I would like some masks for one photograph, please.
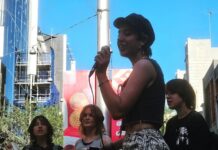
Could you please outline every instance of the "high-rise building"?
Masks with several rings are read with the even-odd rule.
[[[2,0],[0,0],[0,116],[1,114],[1,110],[4,110],[3,106],[4,102],[3,98],[4,92],[4,90],[2,82],[3,78],[2,73],[2,67],[3,69],[2,64],[3,49],[4,43],[4,28],[3,24],[4,16],[4,1]]]
[[[18,0],[20,1],[13,0],[7,1],[9,0],[2,0],[3,5],[1,6],[3,11],[2,10],[3,19],[2,23],[4,30],[4,34],[3,53],[2,60],[3,68],[2,73],[5,78],[3,79],[2,80],[4,94],[4,98],[6,102],[12,104],[15,98],[15,74],[16,58],[18,54],[19,53],[23,55],[22,59],[23,61],[27,60],[26,51],[27,53],[28,39],[28,8],[28,1],[26,0]],[[24,70],[23,69],[20,73],[24,74]]]
[[[206,74],[203,79],[204,96],[205,114],[205,118],[211,130],[212,130],[217,133],[218,133],[218,60],[213,60],[209,68],[208,69]]]
[[[4,43],[0,43],[0,46],[3,45],[2,64],[3,64],[2,79],[3,89],[1,90],[4,96],[4,100],[9,104],[13,104],[21,106],[28,100],[31,103],[35,103],[39,105],[50,105],[57,104],[63,96],[63,73],[66,69],[67,57],[68,54],[67,39],[66,35],[59,35],[53,36],[44,34],[38,30],[38,0],[0,0],[0,38],[3,38]]]
[[[216,48],[211,46],[211,40],[209,39],[194,39],[188,38],[186,45],[186,53],[185,51],[186,56],[185,60],[186,64],[186,69],[187,79],[193,87],[195,91],[196,95],[196,110],[198,111],[202,111],[203,109],[204,100],[203,89],[203,77],[205,76],[206,72],[214,59],[218,59],[218,50],[217,46]]]

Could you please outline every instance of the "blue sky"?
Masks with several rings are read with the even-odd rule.
[[[209,25],[209,17],[208,12],[212,11],[211,20],[211,31],[212,47],[218,47],[218,0],[212,0],[154,0],[150,1],[142,0],[109,0],[109,9],[111,37],[111,47],[113,51],[112,58],[112,68],[130,68],[132,67],[128,59],[120,56],[118,50],[116,43],[117,39],[117,30],[113,25],[113,20],[120,16],[124,17],[133,12],[141,14],[150,20],[156,33],[156,40],[152,46],[153,58],[157,60],[162,68],[164,73],[165,79],[167,81],[175,77],[175,73],[177,69],[185,69],[185,45],[187,38],[200,39],[210,38]],[[67,34],[69,47],[71,48],[72,54],[76,61],[76,66],[77,70],[90,70],[94,62],[94,57],[97,51],[97,16],[95,16],[97,7],[97,0],[39,0],[39,26],[42,32],[49,34],[55,34],[59,33],[63,34]]]

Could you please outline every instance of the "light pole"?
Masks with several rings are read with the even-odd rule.
[[[208,17],[209,21],[208,19],[209,27],[209,36],[210,40],[212,40],[211,37],[212,39],[211,35],[212,37],[211,28],[211,21],[212,11],[208,11]]]
[[[35,73],[36,68],[36,64],[34,67],[34,64],[29,65],[31,66],[27,66],[30,68],[32,66],[34,70],[29,69],[29,88],[30,86],[29,91],[29,112],[30,110],[29,115],[29,124],[31,123],[32,117],[32,103],[33,105],[32,96],[32,89],[34,84],[36,72]],[[32,59],[36,61],[37,55],[35,48],[34,47],[29,51],[29,55],[28,60],[29,58],[31,62]]]
[[[32,117],[32,87],[33,75],[30,75],[30,87],[29,91],[30,89],[29,94],[29,125],[31,123]]]
[[[98,40],[97,38],[98,51],[101,51],[102,46],[110,46],[109,28],[109,4],[108,0],[98,0],[97,13],[97,18],[98,22],[97,24]],[[104,102],[101,94],[100,89],[98,86],[94,86],[96,87],[95,94],[96,92],[96,102],[97,106],[99,106],[102,111],[105,118],[104,125],[105,123],[106,130],[108,133],[109,135],[110,127],[110,121],[109,114]],[[96,85],[98,85],[98,81],[96,79]]]
[[[27,73],[29,77],[29,97],[30,110],[29,119],[29,124],[31,120],[32,110],[32,86],[33,86],[36,74],[37,58],[37,44],[38,26],[38,0],[29,0],[29,10],[28,27],[28,62]]]

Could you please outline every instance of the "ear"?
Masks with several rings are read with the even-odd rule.
[[[145,42],[144,41],[140,41],[139,45],[140,43],[140,47],[144,46],[145,44]]]
[[[148,41],[148,35],[144,34],[143,34],[141,36],[140,46],[144,46],[147,45]]]

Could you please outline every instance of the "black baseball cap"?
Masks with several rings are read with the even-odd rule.
[[[129,26],[140,35],[140,34],[144,34],[148,36],[148,41],[147,46],[150,47],[154,41],[155,39],[155,34],[154,32],[151,24],[150,21],[143,16],[135,13],[132,13],[127,16],[125,17],[120,17],[116,19],[115,19],[114,23],[113,23],[116,28],[119,28],[124,25],[128,25]]]

